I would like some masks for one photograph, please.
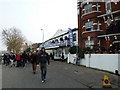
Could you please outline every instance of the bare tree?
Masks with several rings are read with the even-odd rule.
[[[7,48],[9,51],[12,50],[17,53],[20,51],[23,43],[25,41],[23,36],[20,30],[16,28],[12,27],[14,28],[4,29],[3,28],[2,34],[2,38],[4,42],[7,47]]]

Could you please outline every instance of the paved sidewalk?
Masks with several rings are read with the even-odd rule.
[[[2,65],[0,65],[0,90],[2,89]]]
[[[104,75],[107,75],[109,77],[112,88],[116,88],[120,87],[120,76],[114,74],[108,73],[110,72],[101,71],[96,69],[88,68],[83,66],[79,66],[72,64],[68,64],[68,68],[67,66],[66,70],[70,70],[71,67],[71,71],[75,73],[77,77],[75,78],[80,78],[76,80],[79,81],[79,82],[84,84],[89,87],[96,88],[101,88],[103,84]]]

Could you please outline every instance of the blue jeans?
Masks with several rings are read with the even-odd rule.
[[[44,80],[46,79],[47,68],[47,64],[45,63],[40,63],[41,75],[41,79]]]

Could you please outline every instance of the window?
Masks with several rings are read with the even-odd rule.
[[[86,40],[85,43],[85,47],[89,47],[94,45],[94,41],[92,40]]]
[[[118,16],[114,18],[116,22],[117,21],[120,20],[120,16]]]
[[[74,33],[73,36],[73,41],[76,41],[76,33]]]
[[[53,40],[52,43],[53,44],[56,42]]]
[[[94,30],[93,26],[91,25],[93,25],[93,21],[85,23],[85,25],[86,31],[90,31]]]
[[[55,41],[55,43],[58,43],[59,42],[57,38]]]
[[[85,13],[93,12],[92,11],[92,4],[89,4],[85,6]]]
[[[111,11],[111,4],[110,0],[107,0],[106,5],[106,13],[112,12]]]
[[[64,40],[68,40],[68,37],[66,36],[65,35]]]
[[[49,41],[49,44],[51,44],[51,41]]]
[[[62,37],[60,38],[60,42],[63,42],[64,41]]]

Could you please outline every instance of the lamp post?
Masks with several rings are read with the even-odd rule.
[[[43,32],[42,42],[44,42],[44,29],[41,29]]]

